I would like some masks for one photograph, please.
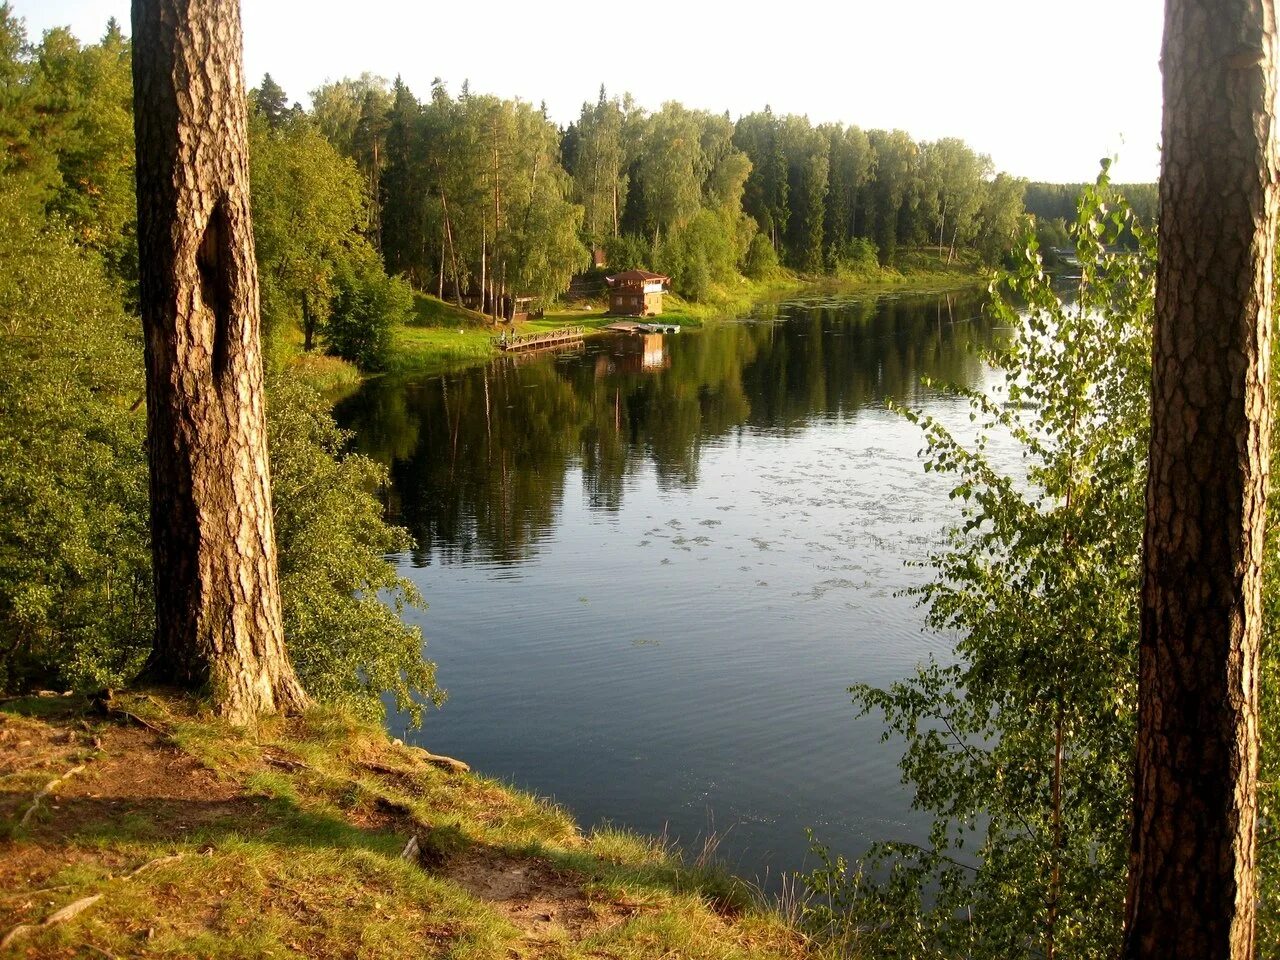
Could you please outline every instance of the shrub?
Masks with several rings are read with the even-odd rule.
[[[390,332],[393,325],[410,322],[413,312],[413,293],[408,283],[401,278],[387,276],[376,257],[361,257],[340,262],[335,270],[334,287],[336,291],[324,330],[328,351],[352,362],[367,372],[385,370],[390,348]]]
[[[145,413],[129,409],[142,392],[141,348],[136,321],[126,315],[98,257],[77,247],[65,229],[50,229],[20,212],[23,203],[13,190],[0,188],[0,383],[0,647],[0,687],[11,689],[30,683],[59,683],[88,687],[119,683],[139,668],[149,648],[153,614],[147,512],[147,478],[144,453]]]
[[[289,653],[308,692],[324,702],[345,704],[366,715],[380,715],[379,693],[392,692],[399,708],[418,717],[421,698],[439,699],[434,665],[422,657],[423,639],[418,628],[406,626],[400,616],[405,606],[423,604],[414,585],[398,575],[385,555],[412,547],[407,531],[384,524],[382,506],[373,493],[388,483],[384,467],[363,456],[342,453],[350,437],[336,426],[322,397],[291,373],[277,373],[269,381],[268,423],[284,624]]]
[[[742,262],[742,270],[745,276],[754,280],[766,280],[771,278],[778,272],[779,264],[777,254],[768,238],[763,234],[757,233],[752,239]]]
[[[828,253],[828,258],[831,272],[835,274],[845,274],[862,275],[876,272],[880,267],[879,255],[876,245],[869,238],[856,237],[847,239],[842,243],[831,247]]]
[[[76,246],[66,232],[24,216],[13,192],[0,188],[0,356],[0,576],[0,691],[42,685],[85,690],[128,683],[149,655],[154,624],[145,455],[145,414],[135,405],[144,391],[139,323],[124,311],[98,257]],[[321,701],[348,704],[368,716],[380,712],[380,694],[390,690],[400,707],[414,713],[423,698],[437,698],[433,665],[422,658],[422,637],[397,616],[405,604],[421,602],[412,585],[398,577],[385,554],[410,546],[406,532],[383,523],[381,505],[372,493],[385,479],[382,468],[364,457],[342,454],[346,437],[334,424],[323,401],[293,373],[277,372],[269,376],[267,411],[287,648],[309,692]]]

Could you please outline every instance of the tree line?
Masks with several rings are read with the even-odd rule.
[[[638,107],[629,95],[610,97],[604,88],[563,131],[530,103],[471,93],[466,84],[455,98],[439,79],[422,100],[399,78],[392,85],[367,75],[324,85],[312,93],[311,119],[336,148],[358,165],[375,199],[370,221],[389,271],[406,275],[420,288],[460,296],[463,289],[483,289],[486,301],[511,290],[551,297],[566,290],[570,276],[586,267],[589,249],[602,249],[611,268],[650,267],[670,274],[678,291],[700,299],[743,276],[765,278],[780,265],[812,275],[894,262],[898,246],[931,244],[944,250],[949,261],[970,250],[992,264],[1014,244],[1021,222],[1023,181],[995,172],[991,160],[954,138],[919,143],[902,131],[865,130],[840,124],[812,124],[806,116],[776,116],[769,108],[737,119],[670,101],[653,113]],[[284,96],[267,77],[256,96],[282,116]]]
[[[769,279],[782,267],[813,275],[865,270],[894,263],[900,246],[935,245],[948,261],[971,255],[995,263],[1014,243],[1021,225],[1023,181],[993,171],[990,160],[954,138],[918,143],[901,131],[868,131],[764,111],[737,119],[672,103],[648,113],[627,97],[600,95],[563,131],[530,103],[461,91],[453,97],[439,80],[422,100],[404,83],[367,75],[328,83],[312,92],[310,111],[294,103],[268,73],[248,96],[251,190],[265,338],[271,351],[299,337],[301,350],[323,347],[370,370],[385,363],[391,327],[412,317],[413,288],[494,312],[507,296],[557,297],[591,263],[590,250],[601,249],[610,268],[644,267],[669,273],[678,292],[703,300],[748,278]],[[52,29],[33,45],[8,11],[0,31],[10,175],[21,177],[40,210],[64,219],[135,302],[137,268],[130,43],[113,20],[98,43],[82,44],[66,29]]]

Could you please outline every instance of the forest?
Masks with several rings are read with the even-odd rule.
[[[311,93],[312,111],[285,107],[286,95],[267,76],[254,94],[259,111],[282,129],[289,122],[317,130],[359,169],[373,201],[369,215],[388,270],[442,295],[476,287],[554,296],[566,290],[570,276],[588,267],[588,250],[601,249],[610,268],[648,267],[670,273],[677,290],[697,300],[745,276],[766,279],[781,265],[814,276],[893,261],[898,247],[931,244],[946,250],[949,260],[964,250],[994,264],[1009,249],[1020,223],[1022,182],[994,171],[990,160],[954,138],[919,144],[901,131],[868,131],[763,111],[736,119],[670,102],[650,114],[627,97],[609,97],[604,87],[564,131],[527,102],[471,94],[465,85],[455,99],[440,80],[422,101],[398,78],[392,86],[369,75],[326,85]]]
[[[503,296],[559,297],[599,250],[611,270],[641,267],[669,273],[676,291],[696,301],[788,269],[810,277],[854,273],[895,262],[899,248],[934,246],[947,263],[964,256],[995,265],[1008,253],[1021,227],[1023,181],[995,171],[990,160],[954,137],[919,143],[902,131],[866,130],[762,111],[736,119],[670,102],[652,113],[604,90],[562,131],[531,103],[470,93],[465,82],[456,97],[438,80],[422,99],[403,83],[369,75],[328,83],[311,92],[307,111],[266,75],[250,93],[254,220],[267,342],[300,334],[306,351],[318,345],[369,370],[386,358],[388,329],[411,315],[411,288],[491,308]],[[135,269],[129,43],[113,21],[98,42],[83,44],[63,28],[30,42],[19,20],[5,7],[3,19],[7,120],[18,148],[10,151],[6,170],[97,254],[130,297]]]

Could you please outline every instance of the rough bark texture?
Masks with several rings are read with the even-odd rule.
[[[284,650],[267,454],[259,331],[259,296],[251,223],[239,4],[225,0],[133,0],[133,58],[141,308],[145,336],[151,508],[157,623],[152,666],[162,677],[188,687],[209,684],[220,711],[238,723],[250,722],[260,713],[301,708],[306,699]]]
[[[1267,400],[1273,252],[1277,208],[1274,118],[1275,48],[1273,0],[1167,0],[1163,63],[1165,96],[1157,305],[1153,366],[1153,417],[1148,488],[1140,659],[1140,701],[1133,828],[1124,951],[1126,958],[1245,959],[1254,957],[1256,780],[1258,759],[1257,705],[1263,535],[1270,424]]]

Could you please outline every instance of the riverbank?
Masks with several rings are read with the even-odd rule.
[[[687,864],[658,842],[607,828],[584,835],[562,809],[388,738],[381,728],[320,707],[300,718],[267,720],[254,734],[224,726],[186,698],[136,692],[97,703],[76,696],[10,700],[0,711],[0,794],[4,855],[0,860],[0,950],[19,956],[388,957],[572,957],[797,958],[815,955],[806,940],[740,882],[705,864]]]
[[[854,296],[872,296],[886,293],[925,294],[972,288],[986,282],[980,267],[970,261],[947,264],[938,255],[923,251],[905,251],[894,268],[869,267],[861,271],[846,271],[836,277],[806,277],[787,272],[770,281],[756,282],[744,280],[736,287],[719,289],[708,302],[691,302],[667,293],[662,320],[692,331],[712,322],[740,317],[760,302],[785,299],[808,292]],[[430,375],[483,363],[500,354],[492,342],[496,330],[479,313],[458,308],[427,294],[417,294],[416,323],[394,327],[388,373],[415,376]],[[503,328],[521,334],[580,324],[591,334],[617,319],[606,314],[604,304],[596,302],[558,307],[547,312],[544,318]]]

